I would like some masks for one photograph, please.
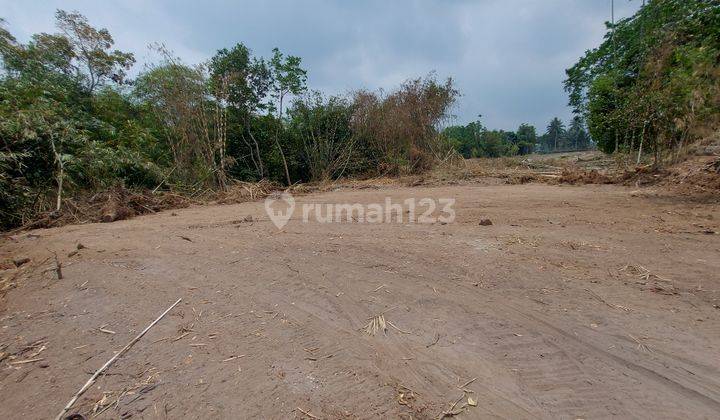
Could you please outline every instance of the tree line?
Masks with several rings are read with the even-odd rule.
[[[591,135],[600,149],[608,153],[620,152],[637,153],[638,164],[643,154],[651,153],[657,166],[663,158],[676,156],[690,143],[718,127],[720,109],[720,0],[650,0],[635,14],[614,24],[608,23],[604,42],[598,47],[588,51],[576,64],[566,71],[565,86],[576,114],[585,118]]]
[[[532,125],[525,123],[521,124],[516,131],[490,130],[483,126],[479,120],[465,125],[457,125],[446,127],[442,132],[456,150],[465,158],[492,157],[523,155],[534,153],[548,153],[587,150],[593,148],[594,144],[587,131],[581,117],[575,116],[567,127],[559,118],[552,118],[543,135],[538,135],[536,128]]]
[[[360,90],[344,95],[326,96],[307,87],[307,73],[300,58],[274,49],[269,57],[258,56],[241,43],[218,51],[207,63],[188,65],[160,44],[153,47],[159,58],[130,79],[134,55],[114,48],[114,40],[107,30],[93,27],[81,13],[56,11],[58,33],[37,33],[26,43],[21,43],[0,23],[0,142],[0,228],[19,226],[42,212],[61,210],[65,197],[121,185],[132,188],[161,189],[189,192],[205,189],[225,189],[236,180],[255,181],[266,179],[285,185],[360,175],[396,175],[424,171],[454,150],[439,129],[450,116],[449,111],[459,95],[451,79],[439,80],[434,74],[406,81],[389,92]]]

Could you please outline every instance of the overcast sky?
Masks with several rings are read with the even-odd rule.
[[[147,45],[152,42],[163,42],[187,62],[195,63],[208,59],[217,49],[243,42],[257,55],[268,56],[275,46],[285,53],[300,56],[309,74],[309,87],[328,93],[343,93],[360,87],[392,89],[403,80],[436,71],[439,78],[453,77],[462,95],[454,111],[458,123],[470,122],[479,114],[487,127],[514,130],[522,122],[533,123],[541,132],[554,115],[566,120],[571,116],[562,86],[565,69],[573,64],[584,51],[599,44],[605,31],[604,22],[610,20],[610,0],[513,0],[359,1],[282,0],[260,1],[205,0],[161,1],[124,0],[60,1],[0,0],[0,16],[8,20],[8,29],[23,42],[37,32],[56,32],[53,15],[56,9],[77,10],[86,15],[94,26],[107,28],[115,38],[117,48],[134,52],[140,62],[148,59]],[[640,0],[616,0],[616,17],[630,16],[639,6]]]

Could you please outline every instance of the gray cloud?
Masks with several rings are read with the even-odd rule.
[[[571,115],[562,86],[564,69],[572,65],[584,51],[599,44],[605,32],[604,22],[610,19],[610,0],[589,0],[381,1],[278,0],[262,2],[166,0],[151,2],[138,0],[116,1],[24,1],[0,0],[0,16],[7,20],[11,31],[23,40],[38,32],[54,32],[53,13],[58,8],[77,10],[86,15],[94,25],[108,28],[115,38],[118,48],[133,51],[140,61],[152,60],[145,47],[152,42],[163,42],[189,63],[208,59],[217,49],[243,42],[257,54],[267,56],[276,45],[285,53],[301,56],[309,73],[309,86],[327,93],[343,93],[356,88],[391,89],[403,80],[436,71],[439,77],[453,77],[463,95],[456,108],[457,122],[466,123],[482,113],[484,123],[491,128],[515,129],[521,122],[531,122],[542,131],[550,118],[557,116],[567,120]],[[616,0],[616,16],[630,16],[639,6],[639,1]]]

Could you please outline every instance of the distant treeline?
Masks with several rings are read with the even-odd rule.
[[[557,118],[552,119],[543,134],[538,136],[536,128],[528,124],[521,124],[517,131],[491,130],[484,127],[480,121],[472,122],[464,126],[451,126],[444,129],[442,133],[450,142],[453,147],[465,158],[511,156],[535,153],[551,153],[557,151],[587,150],[595,146],[585,128],[582,118],[575,116],[567,128],[563,122]]]

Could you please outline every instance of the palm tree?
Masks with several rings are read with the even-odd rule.
[[[564,124],[559,118],[555,117],[551,121],[547,128],[546,137],[549,142],[553,144],[553,150],[558,150],[558,143],[561,142],[564,137],[566,132]]]

